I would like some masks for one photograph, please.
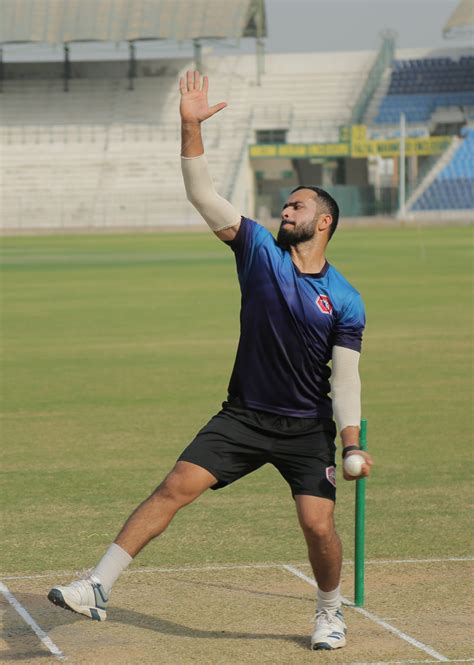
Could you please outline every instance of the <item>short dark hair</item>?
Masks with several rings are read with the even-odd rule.
[[[308,186],[302,185],[295,188],[291,191],[291,194],[299,190],[303,189],[307,189],[311,190],[316,193],[319,198],[323,201],[327,209],[327,211],[332,217],[332,222],[329,233],[329,240],[336,230],[338,224],[339,218],[339,207],[337,203],[333,197],[327,192],[321,188],[314,186]]]

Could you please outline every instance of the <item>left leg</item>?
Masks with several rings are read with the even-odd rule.
[[[341,609],[340,582],[342,559],[342,549],[341,542],[334,525],[334,502],[330,499],[316,496],[304,495],[295,495],[298,518],[307,543],[309,559],[318,585],[317,596],[316,623],[311,640],[311,649],[316,650],[331,650],[345,646],[346,642],[346,628]]]
[[[299,521],[306,540],[310,562],[318,585],[317,595],[316,626],[311,639],[311,648],[315,650],[330,650],[345,646],[345,627],[341,610],[340,581],[342,558],[342,550],[341,543],[334,524],[334,508],[336,495],[335,476],[335,444],[336,428],[334,423],[327,419],[310,419],[282,418],[279,424],[280,436],[274,440],[271,460],[288,483],[295,501]]]
[[[295,500],[299,522],[302,528],[308,548],[308,554],[315,578],[318,584],[318,588],[325,592],[330,592],[339,586],[342,562],[342,547],[340,539],[335,529],[334,520],[334,501],[325,498],[307,495],[296,495]]]

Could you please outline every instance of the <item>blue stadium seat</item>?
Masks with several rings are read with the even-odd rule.
[[[474,105],[474,56],[463,56],[457,60],[446,58],[431,58],[393,62],[390,84],[386,95],[382,100],[379,110],[374,122],[380,124],[392,124],[398,121],[401,113],[405,111],[407,122],[427,122],[430,116],[438,107],[455,106],[469,106]]]
[[[417,200],[413,206],[413,211],[436,210],[465,210],[474,209],[474,128],[464,128],[462,132],[464,139],[455,152],[451,160],[437,176],[436,178]]]

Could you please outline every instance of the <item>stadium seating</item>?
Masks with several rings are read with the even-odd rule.
[[[178,217],[181,223],[193,223],[198,220],[194,210],[186,200],[179,165],[180,139],[178,108],[177,76],[137,78],[134,91],[128,90],[128,80],[98,79],[72,80],[68,94],[63,91],[61,81],[10,81],[5,84],[3,100],[2,130],[6,165],[3,186],[4,226],[10,223],[9,215],[21,214],[23,226],[40,225],[172,225]],[[220,116],[218,121],[205,127],[206,146],[216,186],[227,194],[233,170],[229,155],[239,155],[244,128],[239,122],[246,99],[245,86],[239,79],[237,95],[230,76],[216,76],[215,83],[223,97],[229,101],[229,112]],[[181,66],[182,73],[192,64],[183,59]]]
[[[463,133],[464,139],[455,151],[450,161],[438,174],[434,180],[412,205],[411,210],[416,211],[445,210],[465,210],[474,209],[474,127],[465,129]]]
[[[398,60],[393,63],[389,87],[379,106],[378,113],[375,118],[375,123],[382,124],[394,124],[399,122],[401,112],[405,113],[408,122],[417,123],[423,122],[427,124],[431,116],[439,107],[474,107],[474,56],[463,56],[456,60],[444,57]]]
[[[350,123],[351,111],[375,57],[375,52],[368,52],[289,54],[275,54],[267,56],[265,73],[262,77],[262,85],[252,87],[251,102],[255,111],[254,118],[254,126],[261,129],[278,127],[278,117],[285,121],[283,126],[289,128],[287,142],[337,141],[339,126]]]
[[[107,63],[75,63],[80,75],[70,80],[68,93],[64,93],[62,79],[6,79],[3,85],[0,131],[4,169],[2,189],[3,226],[128,226],[190,224],[202,222],[185,198],[179,163],[180,138],[177,77],[194,64],[188,59],[145,61],[142,74],[136,78],[130,91],[123,62],[117,75],[106,75]],[[211,81],[210,102],[226,100],[229,106],[204,126],[206,152],[217,190],[243,211],[253,210],[253,191],[246,159],[248,143],[254,143],[256,130],[286,130],[287,142],[337,142],[341,125],[350,124],[353,107],[376,55],[374,51],[350,53],[267,54],[260,85],[256,84],[255,58],[250,55],[206,56],[205,65]],[[460,82],[466,71],[472,67],[472,58],[429,58],[411,54],[396,63],[386,86],[385,99],[403,100],[403,111],[424,119],[408,127],[409,136],[427,135],[426,119],[440,103],[469,102],[474,107],[473,91]],[[466,190],[465,166],[460,165],[448,188],[461,201]],[[449,72],[458,87],[451,93],[440,80],[439,71]],[[378,124],[382,137],[397,136],[397,127]],[[414,92],[409,86],[418,73],[421,87]],[[390,118],[398,124],[398,110]]]
[[[4,82],[0,130],[5,168],[2,186],[3,226],[171,225],[177,222],[190,224],[202,221],[185,198],[179,163],[180,141],[177,77],[194,64],[185,58],[168,66],[153,65],[161,74],[137,77],[131,92],[126,77],[93,78],[93,74],[70,80],[69,92],[65,93],[61,79],[41,80],[8,80]],[[255,141],[255,129],[288,129],[288,140],[338,140],[338,125],[349,122],[352,102],[375,56],[373,52],[333,54],[276,54],[266,57],[266,70],[260,87],[255,84],[255,57],[241,55],[207,59],[206,63],[211,82],[210,100],[228,102],[228,108],[203,126],[206,150],[216,188],[243,210],[253,209],[247,198],[252,187],[238,185],[248,143]]]

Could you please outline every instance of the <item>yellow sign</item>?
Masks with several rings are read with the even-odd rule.
[[[308,153],[308,146],[304,144],[283,144],[277,146],[278,150],[278,156],[283,157],[306,157]]]
[[[397,155],[399,152],[399,142],[396,138],[395,140],[379,140],[353,141],[351,148],[351,155],[356,158],[365,158],[371,155],[379,155],[388,156]]]
[[[259,145],[254,145],[250,146],[250,157],[277,157],[277,145],[270,144],[266,145],[262,145],[258,144]]]
[[[365,158],[372,155],[376,155],[387,158],[400,156],[400,139],[392,139],[390,140],[379,140],[357,141],[352,143],[351,156],[355,158]],[[441,154],[451,143],[452,137],[446,136],[436,136],[438,137],[416,138],[407,138],[405,141],[405,152],[406,156],[423,156]]]
[[[332,157],[342,157],[365,158],[375,155],[386,158],[400,156],[400,139],[366,140],[365,126],[352,126],[351,131],[352,142],[331,143],[285,144],[256,144],[249,147],[250,158],[276,158],[280,157],[293,158]],[[435,136],[424,138],[407,138],[405,142],[405,150],[406,156],[424,156],[440,154],[451,144],[452,136]]]
[[[314,157],[317,156],[349,156],[349,145],[342,143],[330,143],[326,144],[308,144],[308,156]]]
[[[329,144],[271,144],[265,145],[259,144],[250,146],[249,153],[251,158],[258,158],[263,157],[267,158],[272,157],[303,158],[326,156],[330,157],[339,156],[350,156],[349,144],[339,143],[331,143]]]
[[[351,128],[351,140],[354,144],[355,141],[367,141],[367,126],[363,125],[352,125]]]

